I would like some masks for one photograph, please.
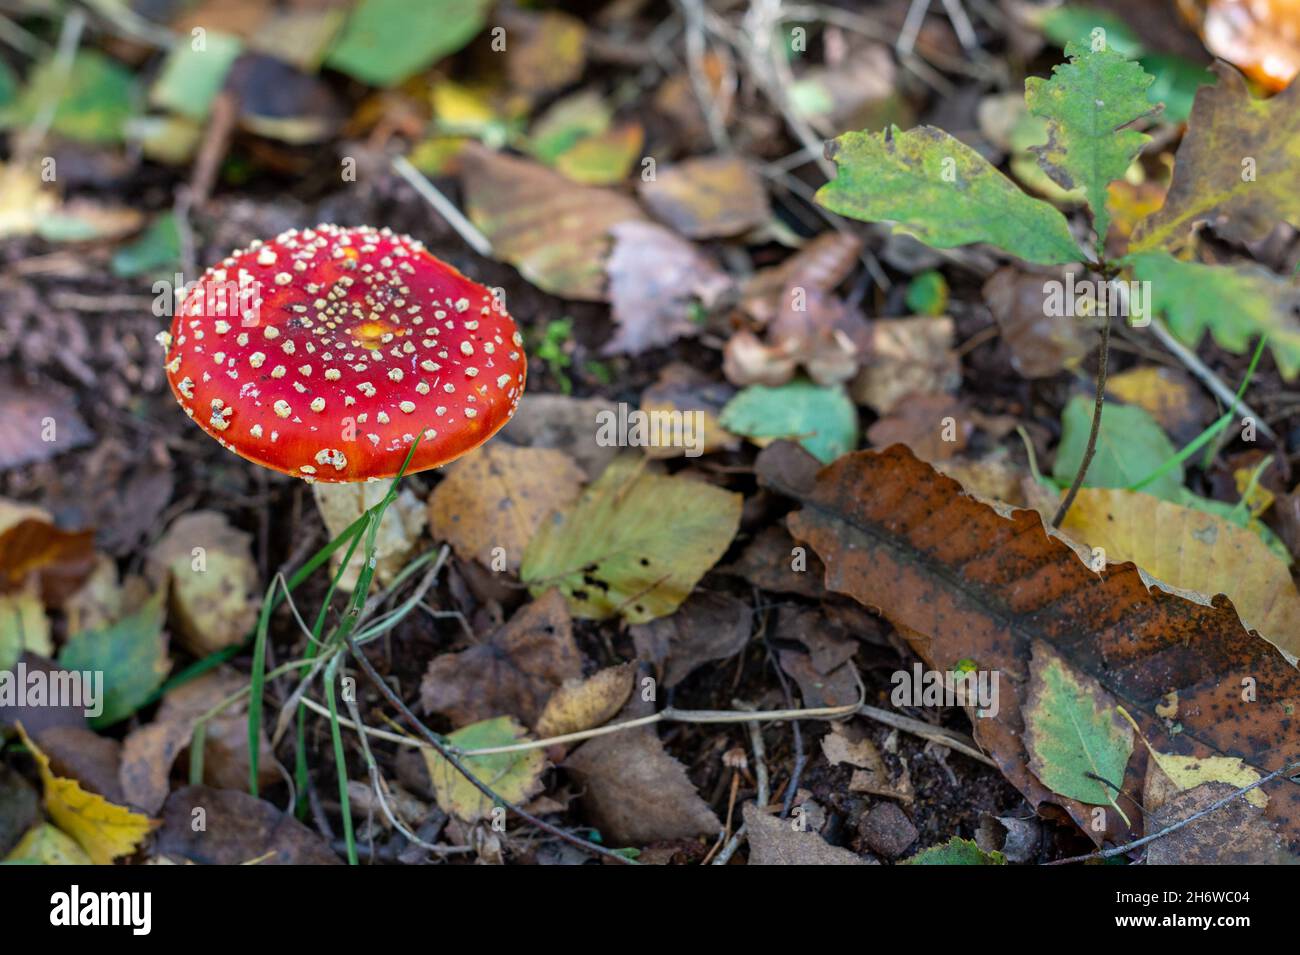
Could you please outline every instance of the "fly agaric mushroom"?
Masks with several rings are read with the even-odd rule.
[[[494,294],[427,252],[419,242],[385,228],[324,226],[286,232],[269,242],[256,241],[209,269],[180,299],[170,333],[161,334],[169,383],[183,410],[224,447],[257,464],[317,482],[356,482],[396,476],[418,434],[424,434],[407,470],[411,473],[443,465],[484,443],[511,418],[525,387],[526,361],[517,327]]]

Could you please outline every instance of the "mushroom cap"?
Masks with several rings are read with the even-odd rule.
[[[525,387],[526,361],[518,329],[495,295],[426,251],[417,240],[382,229],[320,225],[313,229],[288,231],[268,242],[256,241],[213,266],[179,298],[170,333],[162,333],[168,382],[185,412],[226,448],[257,464],[314,481],[351,482],[392,477],[399,471],[417,435],[424,433],[407,473],[441,466],[482,444],[511,418]]]

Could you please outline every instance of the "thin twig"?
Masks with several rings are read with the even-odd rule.
[[[1102,421],[1102,413],[1104,404],[1110,334],[1110,321],[1107,317],[1102,324],[1102,336],[1097,377],[1094,410],[1088,441],[1080,465],[1069,489],[1052,520],[1052,527],[1059,527],[1069,510],[1082,485],[1095,452],[1097,440]]]
[[[461,213],[459,209],[403,156],[394,156],[391,163],[395,171],[412,186],[459,235],[469,245],[481,256],[488,258],[492,257],[492,246],[488,238]]]

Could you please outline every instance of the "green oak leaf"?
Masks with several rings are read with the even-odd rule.
[[[1267,333],[1268,343],[1283,376],[1290,381],[1300,369],[1300,326],[1293,309],[1300,297],[1300,289],[1258,265],[1216,266],[1178,260],[1161,250],[1132,254],[1125,259],[1136,281],[1149,283],[1149,311],[1164,317],[1174,336],[1194,348],[1208,328],[1217,344],[1235,354],[1249,353],[1252,339]]]
[[[1023,709],[1025,727],[1024,740],[1031,772],[1054,793],[1091,805],[1111,804],[1124,816],[1123,810],[1115,803],[1116,786],[1122,786],[1126,767],[1134,746],[1134,729],[1111,702],[1109,694],[1093,677],[1075,670],[1042,641],[1033,645],[1028,695]]]
[[[1126,488],[1146,478],[1176,453],[1176,449],[1160,427],[1145,410],[1135,405],[1120,405],[1107,401],[1102,410],[1102,418],[1094,455],[1083,483],[1084,487]],[[1083,458],[1092,422],[1094,398],[1077,395],[1068,403],[1062,416],[1062,435],[1055,458],[1053,476],[1062,487],[1071,483]],[[1144,488],[1144,492],[1165,500],[1178,501],[1182,495],[1183,473],[1180,466],[1175,466]]]
[[[1028,196],[976,151],[934,126],[919,126],[905,132],[892,125],[886,132],[847,132],[828,144],[828,154],[838,165],[837,177],[818,189],[817,202],[840,215],[866,221],[890,221],[933,248],[946,248],[978,242],[988,243],[1024,260],[1040,264],[1062,264],[1080,261],[1084,257],[1062,214],[1049,203]]]
[[[902,864],[909,865],[1006,865],[1006,859],[1003,853],[996,851],[987,854],[973,841],[954,836],[948,842],[929,847],[904,860]]]
[[[1048,121],[1048,142],[1033,148],[1040,166],[1058,184],[1067,190],[1082,186],[1093,213],[1099,251],[1103,246],[1111,216],[1106,206],[1108,183],[1121,178],[1150,137],[1126,126],[1152,110],[1146,93],[1153,80],[1141,66],[1109,48],[1094,50],[1071,43],[1065,47],[1069,62],[1056,66],[1050,79],[1031,77],[1025,81],[1026,101],[1030,113]]]

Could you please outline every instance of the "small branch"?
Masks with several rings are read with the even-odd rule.
[[[492,245],[485,235],[463,215],[459,209],[403,156],[394,156],[391,162],[393,169],[415,189],[461,237],[468,244],[483,258],[492,258]]]
[[[1102,412],[1104,404],[1110,334],[1110,320],[1108,316],[1102,323],[1102,337],[1097,378],[1094,411],[1087,445],[1078,470],[1068,491],[1052,520],[1052,527],[1059,527],[1066,515],[1081,487],[1094,454],[1102,419]]]

